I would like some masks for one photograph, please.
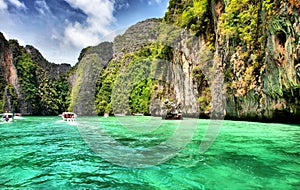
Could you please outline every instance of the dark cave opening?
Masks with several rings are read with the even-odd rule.
[[[284,48],[285,47],[286,39],[286,34],[284,32],[280,31],[276,33],[276,40],[277,44],[283,47]]]

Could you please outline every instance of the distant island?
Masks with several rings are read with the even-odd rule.
[[[300,3],[296,1],[246,1],[241,3],[218,1],[171,1],[163,19],[149,19],[132,26],[123,34],[116,37],[113,42],[104,42],[96,46],[83,48],[75,65],[49,63],[38,50],[29,45],[24,47],[18,44],[18,40],[7,40],[0,32],[0,112],[13,112],[25,115],[58,115],[65,111],[72,111],[80,115],[129,114],[136,113],[147,115],[162,116],[162,104],[167,100],[173,104],[180,105],[183,118],[189,117],[243,120],[299,123],[300,109]]]

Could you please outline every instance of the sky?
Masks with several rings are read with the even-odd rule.
[[[31,45],[38,49],[49,62],[60,63],[68,63],[72,65],[76,63],[81,50],[88,46],[93,46],[105,41],[112,41],[115,36],[122,33],[130,26],[148,18],[162,18],[167,10],[168,0],[0,0],[0,32],[2,32],[7,40],[12,39],[18,40],[19,44],[23,46],[27,45]]]

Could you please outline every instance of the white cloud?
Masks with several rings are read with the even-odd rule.
[[[5,0],[0,0],[0,12],[2,10],[6,10],[8,6],[7,5],[4,1]]]
[[[127,18],[124,10],[131,7],[130,0],[63,0],[75,9],[70,10],[67,6],[65,11],[53,12],[57,9],[49,9],[58,3],[51,5],[52,1],[44,0],[32,0],[35,10],[39,11],[40,15],[32,16],[31,12],[32,6],[25,7],[24,2],[30,2],[23,0],[0,0],[0,31],[4,33],[7,39],[17,39],[22,45],[29,44],[40,50],[47,60],[58,63],[63,62],[75,63],[82,48],[98,44],[102,41],[112,40],[116,35],[124,32],[129,22],[135,22],[133,18]],[[151,1],[153,6],[158,2],[163,2],[167,0],[157,0],[138,0],[146,6],[142,8],[147,12],[147,2]],[[11,11],[7,8],[11,6],[20,9],[26,9],[26,11]],[[116,14],[118,21],[114,17],[114,13],[119,10],[121,14]],[[77,10],[81,10],[80,15],[75,15]],[[117,27],[125,27],[120,30],[117,31]],[[125,24],[121,23],[120,20],[126,20]],[[136,20],[140,18],[137,13]]]
[[[128,1],[126,0],[116,0],[115,2],[115,6],[116,10],[126,9],[129,8],[130,5]]]
[[[20,9],[25,9],[26,7],[23,2],[21,2],[18,0],[7,0],[16,7]]]
[[[8,0],[8,2],[14,6],[19,9],[26,9],[26,7],[24,3],[19,1],[20,0]],[[8,6],[8,3],[3,0],[0,0],[0,11],[7,10]]]
[[[148,0],[148,5],[158,4],[161,3],[161,0]]]
[[[99,40],[98,33],[94,31],[92,31],[90,27],[86,27],[81,24],[77,22],[73,23],[75,24],[69,24],[65,29],[64,36],[65,34],[65,41],[63,41],[67,44],[71,44],[77,47],[85,47],[91,45],[95,45],[95,41],[96,42]]]
[[[40,14],[45,15],[46,15],[46,14],[51,12],[50,9],[45,0],[39,0],[35,1],[34,5],[38,12],[40,12]]]
[[[83,11],[87,16],[86,23],[78,23],[80,22],[71,23],[67,20],[67,25],[64,32],[64,44],[71,44],[75,46],[80,48],[85,47],[91,45],[95,45],[99,43],[102,36],[107,35],[111,32],[110,26],[115,20],[113,15],[114,7],[114,2],[109,0],[90,0],[87,4],[87,0],[64,0],[67,2],[74,8],[77,8]]]

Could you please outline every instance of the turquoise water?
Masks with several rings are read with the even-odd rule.
[[[131,117],[126,120],[127,124],[145,127],[149,119],[154,120],[160,124],[151,131],[140,128],[129,129],[125,126],[120,125],[120,121],[114,117],[105,118],[97,117],[78,118],[78,123],[71,123],[61,122],[59,117],[26,117],[13,123],[0,123],[0,188],[25,189],[300,189],[300,125],[273,124],[233,121],[224,121],[222,128],[217,138],[210,148],[204,153],[199,153],[199,147],[210,120],[197,120],[197,129],[193,137],[186,146],[173,156],[166,159],[163,163],[142,168],[127,167],[125,163],[141,162],[138,160],[126,159],[127,152],[121,150],[126,148],[138,154],[141,150],[160,145],[173,135],[181,121],[164,121],[162,124],[159,118],[141,117]],[[117,152],[104,154],[102,147],[112,147],[116,145],[110,142],[93,138],[101,130],[121,144]],[[167,153],[170,147],[165,147],[151,155],[154,159]],[[110,162],[114,156],[118,160],[126,160],[122,163],[114,164]],[[92,149],[93,143],[97,145],[98,149]],[[192,126],[183,126],[188,129]],[[141,133],[137,131],[146,130]]]

